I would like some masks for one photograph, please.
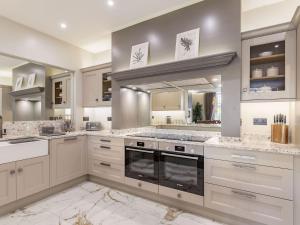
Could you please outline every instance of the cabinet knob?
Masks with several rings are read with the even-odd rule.
[[[10,173],[10,175],[14,175],[15,174],[15,170],[11,170]]]
[[[182,198],[182,196],[179,192],[177,195],[177,198]]]
[[[142,183],[139,182],[138,185],[138,187],[142,187]]]
[[[20,168],[18,169],[18,173],[20,173],[24,171],[22,170],[24,169]]]
[[[97,97],[96,101],[98,102],[99,100]]]
[[[66,102],[67,101],[63,101],[64,105]]]

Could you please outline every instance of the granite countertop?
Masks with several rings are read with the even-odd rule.
[[[205,142],[205,146],[218,147],[231,148],[229,149],[242,150],[253,151],[264,152],[275,153],[293,155],[300,155],[300,146],[299,146],[292,144],[282,144],[272,143],[271,141],[263,140],[253,140],[253,138],[250,139],[245,137],[245,138],[222,137],[221,137],[214,137]]]
[[[204,142],[187,141],[173,140],[159,139],[155,139],[155,141],[161,141],[178,144],[205,145],[203,146],[219,147],[228,148],[238,150],[242,150],[275,153],[293,155],[300,155],[300,146],[295,145],[291,144],[279,144],[273,143],[266,138],[260,135],[252,135],[249,139],[249,136],[243,136],[243,138],[225,137],[220,137],[219,132],[206,132],[197,131],[193,132],[190,132],[189,135],[194,136],[198,136],[207,138],[208,140]],[[81,131],[69,132],[64,135],[56,136],[42,136],[34,135],[32,136],[47,140],[70,137],[87,135],[90,136],[102,136],[113,137],[126,138],[148,140],[152,140],[154,138],[126,136],[128,135],[143,132],[144,130],[127,129],[129,130],[119,130],[107,131],[109,130],[97,131]],[[178,135],[182,134],[186,134],[186,131],[182,131],[166,130],[156,129],[152,129],[145,132],[164,132],[168,134],[171,133]],[[0,141],[5,141],[18,138],[23,138],[26,136],[4,136]]]

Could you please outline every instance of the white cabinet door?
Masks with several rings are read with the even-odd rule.
[[[46,157],[41,157],[25,160],[19,161],[16,163],[17,179],[17,198],[20,199],[26,197],[44,190],[48,188],[49,188],[50,180],[49,156],[44,156]]]
[[[154,111],[181,110],[182,105],[181,102],[182,93],[179,91],[173,91],[171,92],[167,92],[153,93],[152,96],[152,110]]]
[[[205,182],[218,185],[227,187],[240,189],[248,191],[272,196],[286,199],[293,200],[293,170],[270,167],[241,163],[209,159],[205,159]]]
[[[0,206],[7,204],[16,200],[16,175],[15,164],[14,162],[12,163],[4,164],[0,165]]]
[[[296,31],[289,31],[287,32],[279,33],[246,40],[242,42],[242,100],[246,101],[251,100],[261,100],[284,99],[296,99]],[[258,52],[260,48],[262,53],[268,51],[274,55],[254,58],[251,59],[251,49],[258,47]],[[276,67],[279,68],[279,75],[267,76],[267,70],[272,67]],[[263,79],[251,77],[254,69],[261,69],[263,74]],[[279,90],[267,91],[258,90],[260,86],[276,88],[278,85]],[[284,45],[282,54],[276,54],[277,49],[279,49],[280,45]],[[259,47],[263,45],[269,45],[267,50],[265,47]],[[280,57],[284,65],[280,66]],[[283,82],[284,87],[279,83]],[[256,82],[262,82],[260,84]]]
[[[230,214],[247,219],[268,225],[293,225],[293,202],[288,200],[281,199],[263,195],[256,194],[235,189],[227,188],[219,186],[205,183],[205,189],[204,206],[208,208],[220,211],[224,213]]]
[[[111,68],[110,67],[102,69],[96,70],[95,70],[83,73],[83,106],[86,107],[107,106],[111,104],[111,102],[109,101],[103,101],[103,74],[111,72]]]
[[[84,135],[79,137],[70,137],[51,140],[50,145],[51,169],[51,186],[55,186],[87,174],[87,148],[85,139]]]

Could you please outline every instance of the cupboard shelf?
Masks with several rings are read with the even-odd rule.
[[[258,78],[252,78],[249,80],[254,81],[260,81],[271,80],[284,79],[285,77],[285,75],[279,75],[277,76],[271,76],[267,77],[269,76]]]
[[[251,58],[250,61],[252,65],[259,64],[269,63],[273,62],[284,61],[285,59],[285,54],[277,54],[275,55],[267,56],[263,57],[259,57]]]

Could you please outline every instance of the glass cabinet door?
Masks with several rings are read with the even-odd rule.
[[[243,70],[242,79],[242,100],[257,100],[280,99],[284,99],[295,98],[296,92],[296,49],[296,33],[292,31],[281,33],[244,40],[242,44],[242,66]]]

